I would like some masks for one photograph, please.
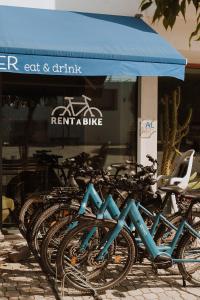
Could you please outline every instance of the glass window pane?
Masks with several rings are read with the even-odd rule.
[[[5,196],[23,203],[28,194],[37,191],[41,191],[63,183],[58,170],[54,167],[49,168],[48,162],[40,165],[36,158],[37,151],[46,150],[50,154],[60,155],[59,164],[65,159],[85,152],[91,156],[102,155],[102,168],[116,162],[123,162],[127,159],[136,159],[137,105],[137,78],[99,77],[62,77],[28,76],[8,74],[3,74],[3,81],[3,191]]]

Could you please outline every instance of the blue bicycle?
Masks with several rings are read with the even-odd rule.
[[[111,185],[109,193],[105,200],[102,200],[93,183],[90,183],[87,188],[86,192],[80,204],[76,206],[72,205],[68,206],[69,215],[65,218],[64,218],[49,229],[42,241],[41,248],[36,242],[35,244],[40,252],[43,267],[48,274],[55,276],[56,274],[55,260],[60,243],[64,236],[73,228],[78,225],[78,221],[72,223],[73,216],[88,214],[88,208],[93,207],[92,211],[96,216],[96,218],[116,219],[120,216],[120,212],[123,206],[119,207],[116,201],[116,194],[113,199],[112,195],[118,193],[122,200],[122,196],[118,190],[118,188],[124,189],[124,184],[127,180],[127,178],[118,182],[119,186],[111,180],[108,183],[104,175],[103,183],[107,186]],[[138,208],[142,214],[143,217],[148,224],[148,227],[151,227],[151,235],[153,236],[156,243],[162,243],[163,241],[171,239],[176,229],[177,224],[179,224],[182,217],[181,213],[178,213],[170,217],[170,224],[173,223],[173,228],[167,228],[161,223],[165,218],[162,212],[170,198],[167,194],[163,202],[157,193],[152,196],[152,192],[150,186],[154,184],[155,178],[154,180],[155,167],[144,167],[140,166],[143,172],[139,173],[137,179],[135,177],[134,186],[131,186],[131,193],[142,193],[141,199],[142,203],[138,201]],[[135,226],[128,215],[126,219],[126,224],[131,232],[135,234]],[[139,254],[137,257],[140,262],[142,262],[146,255],[142,247],[139,247]],[[136,239],[137,245],[141,245],[141,240],[138,236]],[[117,164],[117,170],[121,169],[124,166]],[[172,194],[170,190],[168,194]],[[100,179],[102,183],[102,178],[100,178]],[[175,271],[170,269],[170,271]]]
[[[191,200],[190,204],[180,224],[176,229],[176,233],[169,244],[156,245],[152,235],[145,223],[139,210],[139,204],[134,200],[129,198],[126,203],[119,216],[117,221],[113,220],[99,219],[88,217],[79,217],[78,221],[79,225],[70,231],[64,238],[59,248],[57,259],[57,263],[58,273],[72,285],[76,288],[82,290],[90,290],[103,291],[120,283],[126,276],[129,272],[133,264],[137,262],[140,249],[145,249],[147,258],[149,259],[155,268],[167,269],[174,264],[177,264],[184,281],[187,280],[194,284],[200,284],[200,222],[194,225],[189,224],[193,205],[200,202],[200,193],[185,193],[175,186],[173,187],[166,187],[164,191],[171,191],[176,194],[181,194]],[[128,215],[135,227],[137,234],[137,238],[133,235],[126,223],[126,219]],[[169,222],[164,216],[161,220],[174,230],[174,225]]]
[[[78,216],[88,213],[88,208],[93,207],[92,211],[98,219],[106,218],[104,219],[117,219],[120,215],[120,211],[123,207],[119,208],[116,202],[116,197],[113,198],[112,193],[117,191],[116,185],[112,186],[110,192],[104,201],[102,200],[95,188],[94,184],[90,183],[87,188],[86,192],[78,208],[73,205],[69,206],[69,215],[61,220],[61,221],[50,228],[42,242],[40,254],[44,268],[46,272],[54,276],[56,272],[55,267],[55,257],[57,254],[60,242],[67,233],[72,229],[78,225],[78,221],[71,222],[75,215]],[[154,235],[156,240],[163,236],[163,230],[161,233],[160,222],[164,217],[162,214],[162,211],[168,200],[167,196],[162,204],[161,198],[157,195],[157,198],[148,198],[149,203],[143,204],[147,207],[145,207],[140,203],[138,203],[138,207],[141,212],[146,219],[151,220],[151,233],[153,237]],[[145,181],[147,181],[147,185],[143,183],[139,175],[139,179],[136,183],[134,188],[137,192],[141,190],[144,195],[145,186],[149,186],[154,183],[152,172],[145,177]],[[134,232],[134,225],[128,215],[126,221],[128,227],[130,231]],[[149,210],[152,204],[155,210],[156,207],[159,212],[155,217],[155,213]],[[143,251],[140,251],[140,260],[144,259],[143,258]],[[181,215],[175,217],[175,221],[180,219]],[[137,244],[140,244],[140,239],[136,238]],[[124,189],[124,180],[120,184]],[[104,182],[107,186],[108,184],[105,179]],[[118,195],[122,198],[121,194]],[[139,187],[139,181],[140,183],[140,189]]]

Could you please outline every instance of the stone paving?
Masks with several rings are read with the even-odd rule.
[[[8,254],[12,249],[24,244],[25,243],[19,235],[5,237],[4,241],[0,241],[0,300],[52,300],[56,298],[39,266],[32,257],[17,263],[9,262],[8,258]],[[166,300],[174,299],[177,300],[182,299],[191,300],[200,299],[200,287],[194,287],[188,284],[185,288],[182,285],[182,281],[180,275],[173,275],[167,271],[159,270],[158,276],[153,273],[150,265],[146,264],[147,265],[134,266],[132,272],[127,278],[119,287],[109,290],[101,296],[103,300],[116,299],[127,300],[131,299],[142,300],[151,300],[155,299]],[[81,292],[66,288],[64,293],[63,300],[93,300],[92,296],[85,295]]]

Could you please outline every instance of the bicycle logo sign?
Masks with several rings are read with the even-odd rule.
[[[97,108],[93,106],[90,107],[89,102],[93,100],[92,99],[84,95],[82,95],[82,97],[81,101],[77,101],[74,97],[65,97],[64,99],[66,102],[66,106],[58,106],[54,108],[51,114],[51,124],[54,125],[79,125],[88,126],[86,125],[93,126],[102,126],[102,118],[103,116],[101,111]]]

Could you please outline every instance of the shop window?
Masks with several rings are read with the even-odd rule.
[[[199,119],[200,111],[199,101],[200,89],[200,69],[194,68],[187,68],[186,73],[185,80],[183,81],[171,78],[159,78],[158,83],[159,81],[158,90],[159,94],[159,98],[158,129],[158,149],[162,152],[161,134],[162,136],[162,124],[161,120],[162,108],[161,98],[166,94],[170,94],[173,90],[177,88],[178,86],[181,87],[181,102],[179,112],[179,120],[181,124],[184,121],[189,109],[192,108],[192,116],[189,129],[189,133],[187,135],[183,140],[181,144],[181,151],[184,151],[190,148],[194,148],[198,154],[200,150],[200,117]]]
[[[3,120],[3,193],[6,197],[23,202],[29,193],[45,190],[63,183],[58,170],[53,168],[49,172],[44,164],[38,167],[37,151],[52,151],[47,153],[59,155],[59,164],[66,158],[85,152],[92,156],[104,153],[103,168],[115,162],[122,162],[127,159],[136,160],[137,88],[137,78],[99,77],[90,77],[34,76],[7,74],[3,74],[3,106],[2,110]]]

